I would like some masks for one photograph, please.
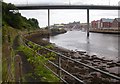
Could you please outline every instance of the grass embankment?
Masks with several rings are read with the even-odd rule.
[[[29,42],[28,44],[34,49],[32,49],[27,47],[23,45],[19,46],[18,51],[23,52],[27,58],[27,60],[32,66],[32,72],[27,73],[24,77],[24,82],[26,78],[27,80],[28,78],[32,80],[30,81],[39,82],[59,82],[59,79],[50,71],[42,64],[46,64],[47,66],[47,60],[54,60],[54,58],[55,54],[53,53],[46,52],[46,53],[38,55],[38,53],[37,55],[38,51],[39,51],[43,48],[38,47],[38,46],[33,44]],[[52,46],[49,46],[51,45],[47,46],[49,48]],[[43,49],[42,52],[44,52]]]
[[[2,80],[2,28],[0,28],[0,75],[1,73],[0,78],[0,84]]]
[[[18,80],[17,82],[22,79],[20,74],[23,74],[22,76],[26,75],[24,74],[29,74],[28,72],[24,72],[28,70],[29,69],[23,66],[24,65],[29,65],[33,67],[34,68],[30,70],[35,73],[33,75],[33,77],[37,79],[37,81],[46,81],[44,82],[53,81],[58,81],[58,79],[49,71],[42,66],[41,65],[40,66],[38,61],[43,60],[43,59],[39,57],[32,51],[26,48],[23,43],[23,39],[19,37],[21,36],[21,34],[25,36],[32,33],[33,34],[34,32],[38,33],[39,36],[44,36],[45,34],[41,30],[37,32],[40,28],[38,24],[38,23],[37,19],[33,18],[28,19],[25,17],[21,16],[21,15],[18,10],[14,5],[9,3],[9,4],[2,2],[2,36],[2,81],[5,82],[16,82],[16,80]],[[17,60],[18,58],[23,60],[18,60],[21,61],[25,64],[19,64]],[[18,71],[21,69],[23,69],[19,66],[22,66],[23,68],[24,69],[23,72],[20,72]],[[26,80],[24,81],[28,82],[30,81]],[[44,32],[47,33],[48,35],[48,32]],[[1,4],[1,0],[0,2]],[[46,61],[45,63],[47,63]],[[31,54],[28,54],[29,53]]]
[[[16,55],[17,54],[22,53],[23,56],[22,57],[27,61],[21,60],[25,62],[22,63],[26,63],[27,62],[32,68],[32,69],[28,71],[30,72],[24,72],[24,71],[23,69],[22,77],[22,81],[25,82],[59,82],[59,80],[52,72],[45,68],[42,64],[47,64],[47,60],[50,59],[55,59],[52,56],[55,54],[52,54],[48,52],[49,53],[44,53],[44,54],[40,56],[35,53],[37,52],[33,50],[25,46],[24,46],[23,42],[21,38],[19,38],[21,33],[26,33],[28,32],[23,32],[21,31],[8,26],[4,26],[3,31],[3,48],[2,69],[3,73],[2,71],[3,80],[1,81],[8,82],[15,82],[15,63],[14,59]],[[49,58],[45,58],[46,55],[50,55],[50,57]],[[23,66],[22,66],[25,70],[27,68]],[[34,48],[36,47],[33,44]],[[35,32],[34,34],[36,35]],[[40,49],[39,47],[38,49]]]
[[[7,81],[11,82],[14,81],[14,59],[15,53],[12,47],[13,45],[14,38],[15,38],[17,34],[18,36],[18,30],[15,29],[9,26],[5,25],[4,27],[3,25],[2,36],[2,81],[6,81],[7,83]]]

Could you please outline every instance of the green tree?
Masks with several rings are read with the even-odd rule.
[[[24,29],[27,30],[33,30],[34,28],[34,30],[39,28],[39,24],[37,20],[38,19],[31,18],[33,19],[28,19],[27,21],[27,18],[22,16],[21,15],[16,7],[12,4],[11,3],[7,4],[3,2],[1,3],[3,3],[2,6],[2,12],[3,18],[2,16],[3,21],[2,25],[3,23],[3,27],[4,25],[8,25],[14,28],[24,30]]]
[[[39,28],[38,24],[39,26],[39,24],[37,20],[38,19],[31,18],[29,19],[28,20],[32,27],[37,28]]]

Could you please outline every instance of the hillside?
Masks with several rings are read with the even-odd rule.
[[[37,35],[42,36],[49,35],[49,33],[47,29],[43,29],[38,26],[38,21],[35,19],[34,18],[26,19],[26,17],[21,16],[21,15],[16,7],[12,4],[7,4],[3,2],[2,7],[2,82],[0,79],[0,82],[6,83],[7,82],[43,82],[48,82],[56,81],[58,82],[59,80],[51,71],[47,70],[44,66],[40,64],[40,61],[43,61],[45,64],[48,59],[49,58],[45,59],[41,58],[40,56],[35,54],[37,52],[30,49],[24,45],[24,40],[23,38],[27,35],[31,35],[31,34],[36,36]],[[46,54],[47,53],[44,53],[44,57]],[[51,57],[51,52],[50,54],[50,59]],[[33,57],[34,55],[35,57],[35,58]]]
[[[41,27],[39,27],[37,19],[32,18],[28,19],[25,17],[21,16],[21,15],[16,7],[12,4],[11,3],[7,4],[3,2],[2,3],[2,11],[3,9],[2,14],[2,24],[3,26],[6,25],[10,26],[16,29],[25,30],[31,30],[38,29]]]
[[[0,31],[2,31],[2,58],[2,81],[5,82],[14,82],[15,80],[16,73],[15,75],[14,73],[16,72],[15,63],[16,65],[15,60],[14,62],[17,53],[15,48],[18,47],[14,44],[16,43],[15,40],[16,38],[19,39],[20,35],[24,33],[28,33],[26,32],[36,30],[40,29],[39,25],[38,27],[38,23],[37,19],[32,18],[28,19],[25,17],[21,16],[21,15],[18,10],[14,5],[9,3],[9,4],[2,2],[2,29],[0,29]],[[18,44],[21,44],[20,40]],[[1,69],[0,71],[1,73]],[[0,81],[1,83],[1,79]]]

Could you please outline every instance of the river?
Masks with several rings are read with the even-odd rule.
[[[106,59],[117,60],[118,60],[118,37],[120,37],[120,35],[110,34],[94,33],[90,33],[90,35],[89,39],[87,39],[86,34],[86,32],[78,31],[68,31],[67,33],[61,34],[55,36],[51,36],[50,38],[50,42],[67,49],[72,50],[86,51],[88,53],[86,54],[93,55],[97,55],[99,57],[105,57]]]

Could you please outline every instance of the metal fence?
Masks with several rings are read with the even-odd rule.
[[[26,43],[31,42],[36,45],[43,48],[47,51],[53,52],[53,53],[57,54],[58,58],[58,64],[56,64],[53,62],[49,60],[47,61],[56,68],[58,69],[59,73],[57,73],[54,71],[48,66],[44,64],[42,64],[54,74],[58,77],[61,78],[59,79],[65,83],[67,83],[67,81],[63,79],[61,73],[63,72],[67,74],[68,75],[73,78],[80,83],[85,84],[84,80],[82,80],[78,78],[64,69],[61,67],[61,59],[66,59],[71,61],[75,63],[77,63],[83,66],[91,69],[95,71],[100,72],[100,73],[112,78],[117,80],[120,81],[120,77],[105,71],[101,70],[97,68],[94,68],[94,67],[84,63],[71,58],[64,55],[53,50],[47,48],[43,46],[37,44],[31,41],[24,38],[24,42],[26,46],[30,48],[30,46]],[[36,53],[39,55],[40,55],[38,52]]]

